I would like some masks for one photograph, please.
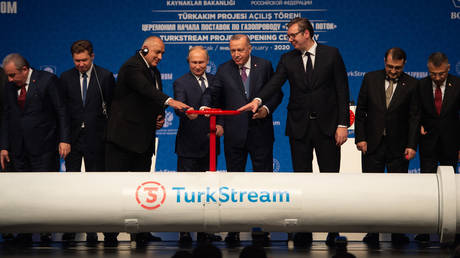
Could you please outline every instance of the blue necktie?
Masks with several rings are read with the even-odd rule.
[[[83,78],[82,93],[82,98],[83,104],[84,106],[86,101],[87,87],[87,74],[85,73],[82,74]]]

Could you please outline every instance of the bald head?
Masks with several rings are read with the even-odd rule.
[[[165,51],[165,47],[163,42],[159,37],[155,36],[151,36],[151,37],[146,38],[143,44],[142,49],[148,49],[148,53],[144,57],[149,64],[149,65],[153,66],[157,66],[159,62],[160,62]]]

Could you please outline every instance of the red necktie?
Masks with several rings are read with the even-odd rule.
[[[442,92],[439,86],[437,86],[435,92],[435,96],[434,100],[437,113],[439,115],[441,111],[442,101]]]
[[[20,92],[20,93],[17,100],[18,104],[19,105],[21,109],[25,109],[24,108],[26,97],[26,92],[25,85],[21,87]]]

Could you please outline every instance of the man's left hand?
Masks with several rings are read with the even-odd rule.
[[[161,129],[163,127],[165,120],[163,115],[158,115],[156,121],[156,129]]]
[[[260,119],[265,118],[268,114],[268,112],[266,108],[264,107],[260,107],[257,111],[257,112],[253,114],[252,119]]]
[[[69,143],[61,142],[59,144],[59,154],[61,158],[65,159],[68,154],[70,153],[71,149],[71,145]]]
[[[414,158],[416,154],[416,150],[415,150],[411,148],[406,148],[404,154],[406,159],[409,160],[413,159]]]
[[[336,145],[339,146],[340,146],[347,141],[348,133],[348,129],[345,127],[338,127],[335,134]]]

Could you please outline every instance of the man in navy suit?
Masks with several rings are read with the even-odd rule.
[[[177,164],[177,172],[183,172],[187,171],[196,172],[204,172],[209,170],[209,118],[202,116],[184,113],[176,110],[176,114],[180,117],[179,128],[176,136],[175,151],[178,157]],[[189,105],[191,110],[196,110],[200,108],[202,104],[202,98],[205,92],[209,87],[214,79],[214,75],[205,72],[209,61],[209,56],[207,50],[200,46],[196,46],[189,49],[187,60],[190,70],[190,72],[175,80],[173,84],[175,99]],[[197,237],[197,241],[201,242],[206,241],[221,241],[220,236],[209,234],[202,232],[198,232]],[[183,244],[189,243],[193,240],[188,232],[181,232],[179,241]],[[217,139],[217,154],[219,150],[219,139]],[[216,135],[220,136],[223,131],[219,131]]]
[[[457,162],[460,161],[460,120],[459,116],[460,108],[460,78],[449,73],[450,67],[449,61],[446,55],[440,52],[435,52],[429,56],[427,64],[429,76],[419,81],[418,93],[421,107],[421,126],[419,138],[420,162],[420,173],[436,173],[438,165],[451,166],[457,171]],[[416,241],[424,242],[430,240],[430,234],[420,234],[415,237]],[[460,235],[456,234],[456,243],[460,242]]]
[[[115,81],[112,72],[93,64],[94,56],[93,47],[90,41],[86,40],[80,40],[73,43],[71,47],[71,53],[75,67],[62,73],[60,79],[65,102],[70,119],[71,128],[72,150],[66,159],[66,171],[81,171],[82,158],[84,159],[85,171],[105,171],[104,151],[105,145],[104,139],[107,122],[107,110],[109,110],[115,85]]]
[[[107,110],[109,110],[115,85],[113,74],[109,71],[93,64],[94,56],[93,47],[90,41],[86,40],[78,40],[72,44],[71,49],[72,57],[75,67],[62,73],[60,78],[63,95],[70,121],[71,138],[72,150],[66,158],[65,163],[67,172],[74,172],[81,171],[82,159],[84,159],[85,171],[105,171],[105,134],[107,123]],[[87,241],[92,242],[97,242],[97,233],[87,233]],[[65,233],[62,238],[68,241],[74,240],[75,235],[72,233]]]
[[[272,115],[284,96],[279,88],[271,97],[266,99],[264,106],[260,107],[254,115],[245,112],[234,116],[226,116],[219,118],[217,127],[224,132],[224,148],[227,171],[232,172],[241,172],[245,171],[248,153],[251,158],[253,171],[260,172],[266,172],[273,171],[273,153],[274,133]],[[206,107],[210,101],[214,107],[230,110],[234,110],[246,104],[260,92],[273,74],[273,68],[270,61],[251,55],[252,46],[247,35],[238,34],[232,36],[230,40],[230,51],[232,59],[220,65],[215,78],[204,102]],[[231,231],[225,240],[230,243],[239,243],[239,234]]]
[[[348,79],[344,63],[338,49],[318,43],[313,39],[314,32],[313,27],[308,19],[299,17],[292,20],[288,23],[287,37],[295,49],[282,55],[280,59],[274,76],[255,97],[253,101],[239,110],[251,110],[255,112],[260,105],[266,103],[270,97],[278,91],[288,79],[290,86],[290,94],[286,125],[286,133],[289,137],[293,167],[295,172],[312,172],[313,149],[315,150],[320,172],[338,172],[340,167],[340,146],[347,140],[349,121],[349,98]],[[295,234],[294,245],[305,245],[312,241],[311,233]],[[328,234],[327,244],[334,244],[337,234]]]
[[[4,113],[2,118],[0,147],[1,147],[0,159],[2,169],[6,169],[8,164],[8,171],[27,172],[42,172],[59,171],[59,156],[65,158],[70,151],[70,140],[69,127],[64,103],[59,93],[57,77],[49,72],[33,70],[26,59],[20,55],[14,53],[6,56],[3,61],[3,66],[9,82],[5,87],[3,103]],[[23,243],[32,243],[32,234],[18,234],[15,238]],[[50,235],[46,233],[40,235],[42,241],[50,241]]]
[[[59,93],[57,76],[44,71],[33,70],[25,58],[18,54],[9,54],[3,61],[3,66],[8,77],[9,83],[5,88],[4,111],[1,133],[1,165],[3,170],[11,160],[11,170],[16,171],[58,171],[59,165],[59,156],[65,158],[70,151],[70,138],[68,121],[66,115],[65,106]]]

